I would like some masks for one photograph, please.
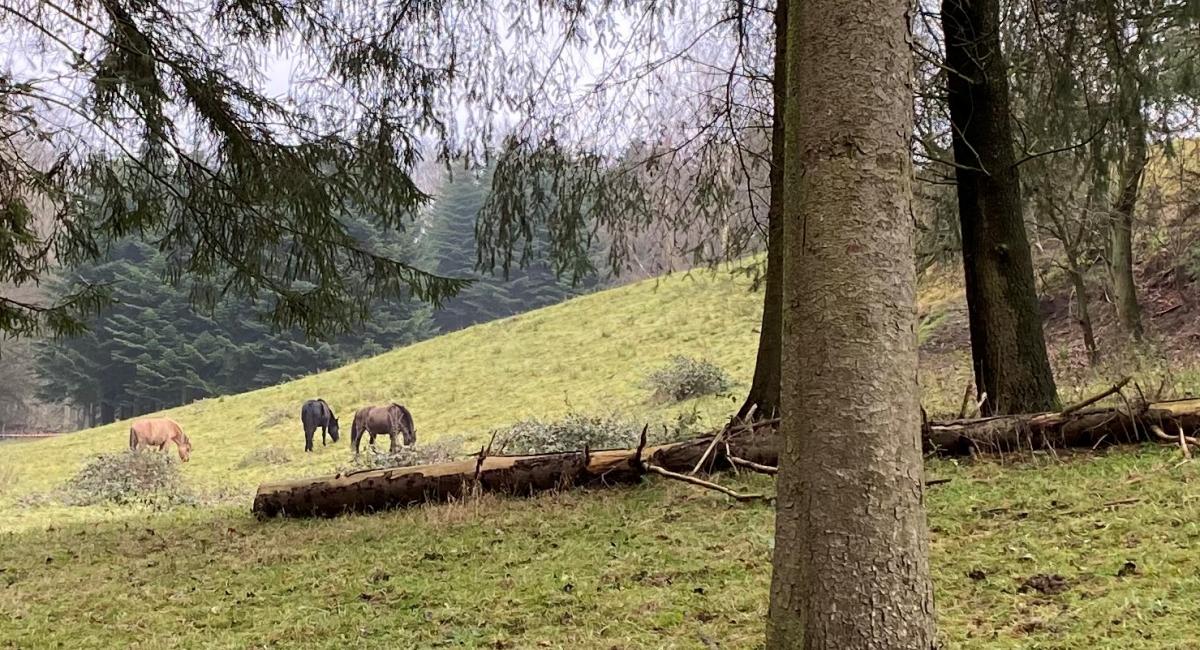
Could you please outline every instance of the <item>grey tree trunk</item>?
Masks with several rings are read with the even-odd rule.
[[[775,21],[776,41],[773,83],[774,103],[768,220],[768,252],[762,318],[756,365],[751,387],[744,403],[736,416],[743,419],[753,412],[755,417],[770,418],[778,416],[780,396],[784,245],[783,224],[781,214],[784,192],[784,142],[783,117],[786,86],[786,64],[787,0],[779,0],[776,8]]]
[[[1143,331],[1133,272],[1133,216],[1147,159],[1147,127],[1143,104],[1143,84],[1140,73],[1143,45],[1147,39],[1143,36],[1131,38],[1134,28],[1139,35],[1145,28],[1141,21],[1129,22],[1130,15],[1122,12],[1116,3],[1110,0],[1098,3],[1106,24],[1105,46],[1118,78],[1117,115],[1125,141],[1120,161],[1118,195],[1113,207],[1113,218],[1110,228],[1109,268],[1118,318],[1125,332],[1136,340],[1141,340]]]
[[[1075,294],[1078,313],[1078,320],[1086,349],[1088,353],[1090,363],[1094,365],[1099,361],[1099,351],[1095,340],[1093,324],[1090,314],[1090,306],[1083,271],[1078,265],[1073,252],[1068,251],[1068,272]]]
[[[1133,257],[1132,244],[1133,218],[1147,157],[1147,149],[1144,123],[1139,108],[1138,114],[1124,120],[1127,133],[1127,140],[1121,168],[1119,195],[1113,210],[1113,219],[1110,231],[1111,239],[1110,269],[1118,318],[1124,331],[1137,340],[1141,340],[1143,333],[1141,314],[1133,272]]]
[[[923,495],[918,385],[910,145],[912,130],[912,76],[906,0],[811,0],[789,7],[788,92],[785,116],[785,236],[782,413],[776,532],[767,644],[770,649],[931,649],[936,643]]]
[[[976,389],[986,396],[981,409],[984,415],[1054,410],[1057,404],[1056,388],[1048,359],[1037,298],[1031,252],[1023,220],[1020,183],[1014,153],[1006,66],[1000,47],[999,0],[943,0],[942,17],[945,40],[949,103],[962,237],[962,246]]]

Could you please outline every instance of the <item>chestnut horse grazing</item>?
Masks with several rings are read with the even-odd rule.
[[[384,406],[370,406],[359,409],[355,414],[352,426],[351,440],[355,455],[359,454],[359,445],[364,432],[370,435],[370,445],[374,447],[376,435],[387,434],[390,438],[390,454],[399,450],[397,435],[403,433],[404,445],[413,445],[417,441],[411,413],[404,406],[394,403]]]
[[[143,447],[157,447],[160,451],[165,449],[166,445],[171,442],[175,443],[181,462],[189,462],[192,446],[191,442],[176,422],[167,418],[135,419],[130,428],[130,450],[137,450]]]

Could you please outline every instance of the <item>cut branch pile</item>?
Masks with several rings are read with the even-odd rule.
[[[522,495],[573,486],[633,484],[650,473],[722,492],[740,501],[768,498],[758,494],[743,494],[693,476],[698,473],[740,468],[770,474],[777,472],[776,419],[728,427],[713,435],[670,444],[646,447],[644,430],[637,449],[594,450],[527,456],[491,456],[490,445],[466,460],[434,465],[368,470],[333,476],[260,485],[252,509],[258,516],[334,516],[349,512],[370,512],[425,503],[455,500],[477,491]],[[1128,379],[1100,394],[1057,412],[923,423],[923,441],[926,452],[947,455],[1071,448],[1093,448],[1124,443],[1165,442],[1179,445],[1188,458],[1200,427],[1200,399],[1151,402],[1126,400],[1121,392]],[[1098,401],[1113,394],[1122,397],[1122,405],[1111,408],[1093,406]]]

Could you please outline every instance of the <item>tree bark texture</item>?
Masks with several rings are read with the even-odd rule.
[[[748,396],[736,415],[740,419],[748,417],[752,412],[759,417],[772,418],[779,414],[781,358],[784,246],[783,223],[781,214],[784,190],[784,142],[783,117],[786,87],[786,64],[787,0],[779,0],[776,8],[775,19],[776,44],[773,82],[774,102],[768,219],[768,249],[762,318],[755,370]]]
[[[785,235],[782,409],[775,545],[767,641],[768,648],[929,650],[936,643],[923,494],[918,394],[915,283],[911,205],[912,68],[907,0],[811,0],[790,6],[787,63],[788,94],[785,115]]]
[[[1047,355],[1037,296],[1031,252],[1023,220],[1020,183],[1014,153],[1006,66],[1000,47],[999,0],[943,0],[942,7],[950,111],[972,351],[977,391],[986,395],[981,410],[985,415],[1053,410],[1057,403],[1056,389]]]

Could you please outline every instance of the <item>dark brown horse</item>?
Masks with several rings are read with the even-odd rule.
[[[370,445],[374,447],[376,435],[387,434],[390,439],[389,453],[395,453],[399,448],[397,438],[398,434],[403,434],[404,445],[413,445],[416,441],[416,435],[411,413],[403,406],[394,403],[384,406],[371,406],[360,408],[355,414],[352,426],[351,441],[355,455],[359,453],[360,442],[364,432],[370,435]]]
[[[167,418],[135,419],[130,428],[129,442],[131,450],[137,450],[144,447],[157,447],[160,451],[164,449],[168,443],[174,442],[181,461],[188,462],[192,448],[190,441],[176,422]]]

